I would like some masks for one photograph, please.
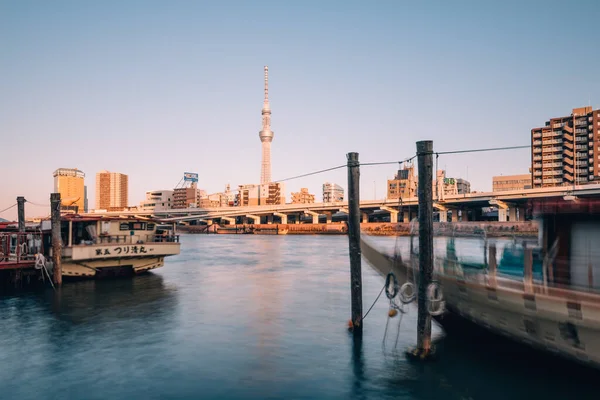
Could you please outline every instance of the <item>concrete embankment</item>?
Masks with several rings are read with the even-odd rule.
[[[466,222],[444,223],[434,223],[434,235],[439,236],[469,236],[485,234],[489,237],[537,237],[538,230],[537,223],[530,221],[521,222]],[[259,224],[237,225],[239,235],[244,232],[259,234],[277,229],[288,234],[334,234],[343,235],[347,234],[347,227],[346,222],[341,223],[319,224]],[[376,236],[410,236],[410,223],[361,223],[361,230],[366,234]],[[181,226],[177,228],[179,232],[186,233],[212,234],[221,233],[235,233],[235,226],[214,224],[210,225],[197,225]]]

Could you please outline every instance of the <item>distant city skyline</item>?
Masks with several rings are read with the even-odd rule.
[[[597,12],[578,14],[577,30],[567,24],[536,24],[532,22],[553,20],[567,9],[596,10],[593,1],[504,2],[487,4],[471,1],[459,5],[436,1],[429,4],[382,1],[377,7],[359,2],[248,3],[244,2],[167,4],[149,1],[143,3],[143,14],[137,3],[86,3],[33,1],[0,3],[0,46],[4,56],[0,64],[0,130],[3,136],[2,161],[3,174],[0,209],[13,205],[20,194],[36,204],[48,204],[53,187],[52,172],[64,166],[75,166],[90,176],[106,168],[129,175],[129,205],[139,205],[148,190],[173,189],[184,171],[199,172],[199,185],[209,193],[220,192],[224,186],[260,182],[261,149],[256,136],[263,81],[256,78],[267,64],[274,82],[269,93],[278,113],[273,130],[278,132],[277,149],[271,156],[273,181],[346,163],[347,152],[358,151],[362,162],[399,160],[414,155],[416,140],[432,139],[435,151],[529,144],[531,129],[568,110],[589,105],[600,109],[600,81],[593,67],[600,59],[591,42],[595,36]],[[453,177],[469,179],[473,191],[491,190],[492,176],[528,173],[531,153],[526,149],[517,151],[439,156],[439,167]],[[372,198],[374,184],[381,195],[398,167],[387,165],[361,168],[361,197]],[[346,170],[342,169],[286,182],[286,196],[305,187],[316,194],[324,181],[336,182],[346,188]],[[586,54],[586,63],[547,63],[542,61],[567,46],[575,54]],[[46,215],[49,209],[28,204],[26,216]],[[86,180],[90,202],[96,199],[95,186]],[[15,219],[14,208],[0,218]]]

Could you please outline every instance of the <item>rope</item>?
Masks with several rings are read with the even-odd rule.
[[[371,306],[367,311],[362,318],[363,321],[367,316],[378,300],[383,292],[387,285],[387,281],[383,286],[375,300]]]
[[[17,203],[16,203],[11,206],[0,211],[0,213],[2,213],[11,209],[12,208],[17,206]]]
[[[26,202],[31,204],[32,205],[42,207],[50,207],[50,204],[44,204],[46,205],[35,203],[36,202],[32,202],[28,200],[26,200]]]

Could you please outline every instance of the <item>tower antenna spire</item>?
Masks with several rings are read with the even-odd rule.
[[[271,148],[271,144],[274,134],[271,130],[271,122],[270,124],[271,111],[268,96],[268,66],[264,65],[264,102],[262,110],[262,130],[258,133],[262,144],[262,153],[261,176],[261,184],[263,184],[271,182],[271,159],[270,154]]]

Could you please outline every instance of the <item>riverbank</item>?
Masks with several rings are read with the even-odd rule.
[[[456,222],[434,223],[434,235],[439,236],[455,236],[459,237],[487,235],[489,237],[537,237],[538,231],[537,223],[531,221],[509,222],[487,222]],[[347,235],[347,223],[343,223],[317,224],[257,224],[237,225],[239,234],[252,232],[257,235],[263,232],[272,232],[274,228],[278,227],[280,231],[288,235],[301,234]],[[383,223],[361,223],[361,230],[366,234],[374,236],[410,236],[410,223]],[[236,226],[212,224],[213,225],[192,225],[178,227],[178,232],[196,234],[214,234],[231,233],[235,234],[235,230],[231,230]]]

